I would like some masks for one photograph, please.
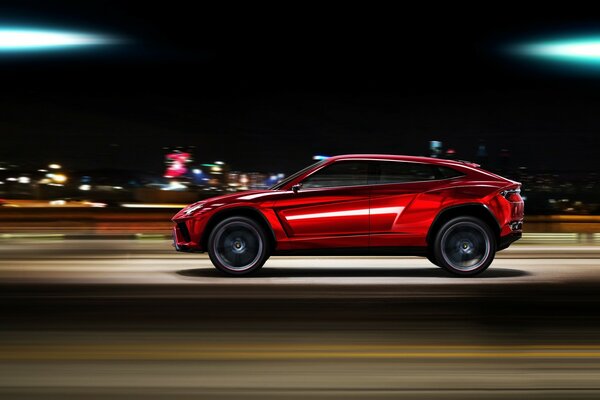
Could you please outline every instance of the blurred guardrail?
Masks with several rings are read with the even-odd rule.
[[[72,208],[68,207],[52,208],[0,208],[0,234],[14,234],[29,233],[48,234],[55,233],[111,235],[144,233],[145,234],[170,234],[172,224],[170,220],[178,209],[102,208]]]
[[[600,244],[600,233],[529,233],[525,232],[522,239],[517,243],[522,244]]]
[[[168,208],[73,208],[69,207],[51,208],[34,208],[16,207],[14,208],[0,208],[0,237],[12,237],[36,235],[66,235],[81,236],[90,235],[103,236],[136,235],[140,237],[165,237],[170,236],[172,224],[170,220],[177,210]],[[520,243],[545,243],[600,244],[600,216],[578,216],[552,215],[550,216],[527,216],[524,225],[524,236]]]
[[[566,215],[547,215],[541,216],[526,216],[524,226],[524,234],[520,244],[546,244],[550,243],[559,244],[600,244],[600,216]]]

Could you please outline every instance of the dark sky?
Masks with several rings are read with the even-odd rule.
[[[271,6],[240,8],[232,3],[220,9],[186,2],[160,2],[158,6],[120,2],[40,2],[22,1],[0,7],[0,24],[34,26],[111,34],[127,39],[124,44],[73,52],[12,56],[0,54],[2,85],[0,92],[0,159],[33,165],[56,161],[73,168],[114,167],[161,171],[164,146],[196,146],[195,158],[203,163],[223,158],[237,168],[288,172],[307,164],[315,153],[338,154],[356,152],[427,154],[427,140],[437,139],[456,149],[462,159],[473,159],[479,140],[485,140],[493,161],[502,147],[511,151],[513,165],[526,165],[534,169],[599,170],[597,135],[600,131],[600,74],[546,69],[539,63],[512,59],[503,49],[517,42],[545,35],[600,31],[600,19],[564,15],[544,16],[521,9],[518,14],[509,5],[504,13],[484,8],[442,10],[432,3],[419,10],[309,6],[306,2],[280,9]]]

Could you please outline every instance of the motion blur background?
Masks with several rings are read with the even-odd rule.
[[[505,10],[430,6],[425,10],[299,4],[227,6],[173,2],[158,4],[108,1],[54,2],[21,1],[0,3],[0,262],[0,394],[9,398],[151,397],[270,398],[388,398],[592,398],[600,397],[600,327],[596,317],[600,299],[600,167],[597,136],[600,131],[600,20],[592,15],[543,14],[542,10],[506,5]],[[344,153],[383,153],[421,155],[475,161],[482,167],[522,183],[526,209],[524,238],[500,255],[489,271],[475,279],[452,278],[420,258],[272,258],[256,278],[225,279],[214,273],[206,256],[174,254],[169,241],[171,216],[186,203],[227,192],[268,187],[316,159]]]

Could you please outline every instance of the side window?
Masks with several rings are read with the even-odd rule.
[[[371,184],[382,184],[401,183],[445,179],[462,175],[461,173],[450,168],[427,164],[406,162],[380,161],[376,161],[374,165],[372,177],[369,180]]]
[[[321,188],[332,187],[353,186],[366,185],[368,173],[368,162],[364,161],[338,161],[316,172],[305,179],[302,183],[302,188]]]
[[[464,174],[454,169],[447,167],[438,167],[442,176],[441,178],[444,179],[459,177],[459,176],[463,176]]]

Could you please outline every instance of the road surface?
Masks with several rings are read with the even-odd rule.
[[[130,398],[376,399],[381,398],[440,399],[520,398],[542,399],[596,399],[600,397],[600,246],[515,246],[499,254],[489,271],[476,278],[454,278],[420,258],[382,257],[299,257],[270,259],[258,275],[246,278],[228,278],[216,273],[205,255],[175,254],[166,240],[1,240],[0,249],[0,397],[29,399]]]

